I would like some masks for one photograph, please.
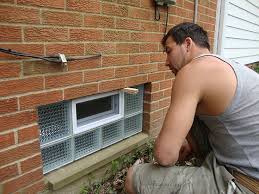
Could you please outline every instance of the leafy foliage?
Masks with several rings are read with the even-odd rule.
[[[127,172],[128,168],[138,159],[140,158],[144,160],[144,162],[151,162],[153,159],[153,152],[154,140],[149,140],[145,145],[126,155],[124,155],[115,160],[111,162],[111,167],[105,174],[104,178],[100,182],[92,183],[91,182],[94,177],[90,177],[89,182],[89,186],[86,186],[82,188],[80,194],[112,194],[116,193],[121,194],[125,194],[124,185]]]

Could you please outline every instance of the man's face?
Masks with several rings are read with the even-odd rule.
[[[168,37],[167,41],[166,39],[165,49],[166,55],[167,53],[166,66],[167,66],[171,69],[174,74],[176,75],[179,70],[185,65],[185,58],[186,50],[184,44],[184,43],[181,45],[177,45],[175,41],[171,38],[173,37]]]

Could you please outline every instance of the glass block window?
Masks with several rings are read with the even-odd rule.
[[[38,114],[40,115],[39,119],[40,131],[40,141],[42,144],[45,143],[68,136],[71,132],[71,128],[69,122],[70,118],[69,117],[69,103],[67,102],[60,102],[62,103],[58,103],[46,106],[42,106],[38,108]]]
[[[86,156],[135,134],[141,132],[142,128],[143,110],[143,99],[144,85],[135,87],[140,91],[136,94],[128,94],[121,91],[112,92],[90,96],[43,106],[39,106],[38,110],[40,131],[40,143],[43,162],[43,171],[46,173]]]

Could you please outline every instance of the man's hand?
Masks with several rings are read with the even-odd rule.
[[[185,139],[179,152],[179,156],[178,161],[182,162],[188,160],[188,158],[191,154],[192,152],[192,148],[188,141]]]

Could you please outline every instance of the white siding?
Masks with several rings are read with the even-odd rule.
[[[259,61],[259,0],[226,0],[221,3],[224,3],[224,10],[222,14],[221,19],[220,39],[221,39],[218,50],[218,53],[226,57],[237,61],[243,64],[247,64]]]

